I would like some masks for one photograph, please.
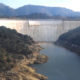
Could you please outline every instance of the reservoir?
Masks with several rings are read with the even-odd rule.
[[[66,49],[55,45],[51,43],[43,43],[40,45],[44,48],[46,48],[41,51],[41,53],[42,53],[46,54],[48,57],[49,58],[47,63],[43,64],[34,65],[34,66],[37,70],[38,73],[45,74],[47,77],[48,75],[48,80],[80,80],[80,56],[79,56],[76,54]]]

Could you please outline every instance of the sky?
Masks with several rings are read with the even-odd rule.
[[[0,0],[0,3],[3,3],[13,8],[17,8],[22,6],[25,5],[33,4],[34,5],[40,5],[54,7],[63,7],[71,9],[75,11],[80,11],[80,0]]]

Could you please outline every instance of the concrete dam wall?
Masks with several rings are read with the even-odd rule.
[[[60,35],[68,31],[78,27],[80,26],[80,21],[69,21],[55,20],[23,20],[9,19],[0,19],[0,26],[6,26],[7,28],[16,29],[19,33],[26,34],[30,36],[36,41],[45,41],[52,42],[57,40]]]

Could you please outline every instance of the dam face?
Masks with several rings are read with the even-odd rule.
[[[80,26],[80,21],[69,21],[55,20],[23,20],[9,19],[0,19],[0,26],[6,26],[8,28],[12,29],[16,29],[19,33],[26,34],[30,36],[36,41],[43,41],[44,43],[44,41],[48,42],[52,42],[57,40],[61,34],[62,34],[69,31],[70,30],[71,30]]]

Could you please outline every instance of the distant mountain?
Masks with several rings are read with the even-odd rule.
[[[5,17],[10,16],[14,16],[16,12],[15,11],[14,9],[9,7],[10,6],[3,5],[5,4],[0,3],[0,16],[3,17],[7,16]]]
[[[60,7],[50,7],[40,6],[30,5],[26,5],[17,9],[16,10],[17,14],[20,15],[28,15],[34,13],[41,13],[46,14],[50,16],[72,16],[70,17],[75,16],[80,16],[80,13],[72,11],[72,10]]]
[[[33,14],[25,15],[19,15],[15,17],[19,18],[23,18],[24,20],[24,18],[31,19],[49,19],[53,18],[53,17],[43,13],[31,13]]]
[[[10,8],[10,7],[3,4],[0,4],[0,16],[4,16],[2,17],[6,16],[10,16],[8,17],[12,16],[10,17],[15,16],[19,16],[17,17],[21,16],[28,17],[29,18],[30,16],[30,18],[34,16],[35,16],[34,19],[35,17],[38,18],[41,18],[39,16],[43,17],[41,16],[45,17],[43,16],[44,14],[46,18],[59,18],[57,17],[61,18],[65,18],[70,17],[70,18],[77,17],[77,18],[80,17],[80,12],[76,12],[66,8],[58,7],[47,7],[43,6],[31,5],[27,5],[20,7],[16,9]],[[36,16],[36,15],[37,13],[37,17]]]

